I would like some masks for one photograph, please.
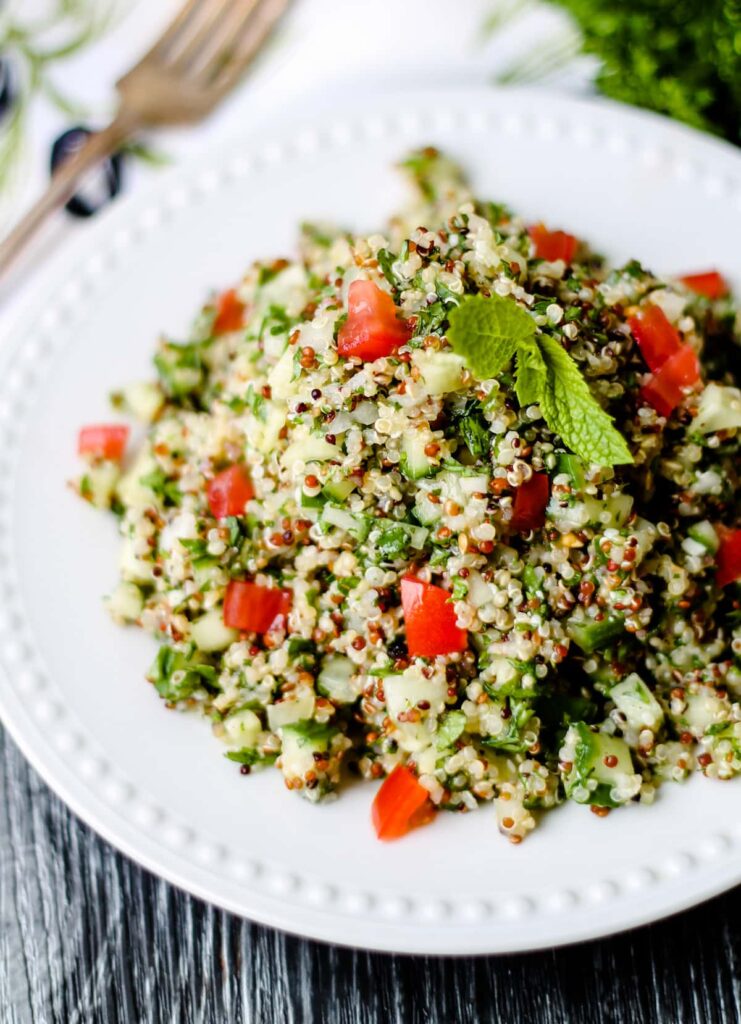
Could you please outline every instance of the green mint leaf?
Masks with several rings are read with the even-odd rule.
[[[449,312],[449,326],[447,337],[454,351],[465,358],[472,373],[480,380],[486,380],[502,372],[509,364],[519,347],[532,341],[536,333],[536,324],[526,311],[516,304],[514,299],[494,295],[489,298],[481,296],[470,296]]]
[[[546,386],[547,378],[547,368],[537,342],[533,341],[518,348],[516,355],[516,378],[515,389],[521,407],[539,403]]]
[[[555,339],[543,333],[538,340],[542,357],[547,369],[547,380],[539,402],[541,409],[550,429],[557,433],[571,450],[586,462],[601,465],[612,465],[632,463],[633,459],[624,439],[615,427],[611,418],[602,408],[592,394],[576,363]]]

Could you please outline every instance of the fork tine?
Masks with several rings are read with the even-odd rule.
[[[240,36],[227,48],[221,51],[211,62],[206,74],[206,85],[216,98],[221,97],[235,85],[274,27],[279,18],[287,7],[289,0],[258,0],[252,16],[247,19]]]
[[[208,0],[188,0],[167,26],[161,35],[152,46],[137,63],[137,67],[152,58],[160,59],[167,51],[198,8]]]
[[[207,0],[198,18],[193,18],[180,34],[168,56],[168,62],[176,71],[183,72],[189,70],[192,64],[197,60],[202,49],[214,35],[220,36],[225,22],[235,4],[235,0]]]
[[[213,75],[213,69],[223,66],[223,57],[234,45],[234,41],[239,39],[250,19],[262,0],[231,0],[229,8],[212,33],[203,36],[197,53],[191,52],[193,68],[198,69],[206,80]]]

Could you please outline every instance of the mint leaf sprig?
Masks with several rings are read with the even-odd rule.
[[[539,331],[532,317],[512,299],[494,295],[490,297],[469,296],[450,312],[447,338],[454,351],[465,359],[473,375],[481,380],[497,377],[515,360],[515,389],[520,405],[538,404],[550,430],[559,435],[567,446],[585,462],[606,466],[633,463],[633,458],[623,437],[593,395],[577,364],[555,339]]]

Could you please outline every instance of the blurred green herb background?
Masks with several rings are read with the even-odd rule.
[[[654,110],[741,145],[741,0],[548,0],[551,6],[561,8],[571,16],[572,25],[497,76],[499,82],[534,82],[565,66],[580,50],[595,57],[598,62],[595,84],[602,93],[614,99]],[[499,0],[484,24],[485,34],[492,33],[514,19],[533,11],[535,0]]]

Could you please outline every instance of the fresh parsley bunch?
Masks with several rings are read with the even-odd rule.
[[[447,337],[454,351],[464,357],[472,373],[480,380],[490,379],[503,372],[514,360],[515,388],[521,406],[538,404],[550,429],[561,437],[565,444],[585,462],[606,466],[631,463],[633,459],[624,439],[592,394],[577,365],[556,339],[539,331],[532,317],[511,299],[493,295],[489,298],[471,295],[450,312]]]
[[[572,14],[581,29],[584,49],[598,56],[603,63],[597,79],[598,88],[607,95],[621,101],[647,107],[741,144],[741,0],[619,0],[551,0]]]

